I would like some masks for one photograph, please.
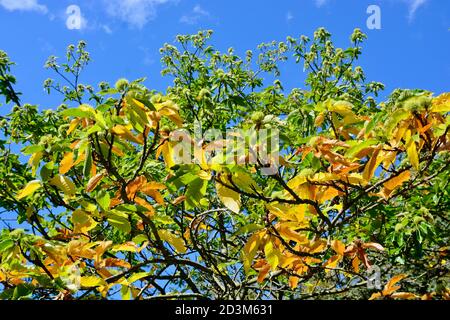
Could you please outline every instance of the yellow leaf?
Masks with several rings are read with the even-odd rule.
[[[337,240],[333,240],[331,244],[331,245],[333,249],[338,255],[343,256],[345,251],[345,246],[341,241]]]
[[[329,111],[335,112],[343,116],[351,115],[353,114],[352,109],[353,105],[351,103],[344,101],[337,101],[332,104],[329,105],[328,108]]]
[[[325,119],[325,116],[323,112],[322,112],[316,117],[314,125],[315,124],[316,128],[317,127],[321,126]]]
[[[134,252],[138,252],[138,248],[134,242],[125,242],[125,243],[118,245],[116,245],[110,250],[115,251],[123,251]]]
[[[184,243],[183,239],[182,239],[171,232],[167,230],[160,230],[159,229],[158,234],[161,239],[162,240],[167,242],[173,246],[177,252],[181,253],[185,253],[187,249]]]
[[[73,167],[74,163],[74,153],[72,152],[67,152],[64,156],[60,164],[59,171],[60,174],[64,174],[66,173]]]
[[[34,181],[31,181],[18,193],[16,197],[17,199],[21,199],[28,196],[32,194],[42,186],[40,181],[36,180],[32,180]]]
[[[334,255],[324,264],[324,268],[325,267],[329,269],[333,269],[337,267],[338,263],[342,260],[342,256],[338,255]],[[331,270],[326,270],[326,272],[329,272]]]
[[[70,178],[67,177],[62,175],[58,175],[53,178],[50,181],[51,184],[57,187],[67,195],[71,196],[75,194],[76,192],[76,187],[75,185]]]
[[[279,262],[279,257],[276,250],[273,245],[272,241],[268,241],[264,247],[264,252],[267,260],[273,271],[277,269]]]
[[[30,157],[28,164],[29,163],[32,169],[32,175],[35,176],[36,176],[36,171],[39,165],[41,158],[42,160],[43,152],[41,151],[39,151],[35,153]]]
[[[217,194],[220,199],[225,206],[226,207],[230,210],[236,213],[239,213],[240,209],[241,202],[240,198],[240,194],[226,187],[219,183],[216,183],[216,186]]]
[[[106,283],[103,279],[93,276],[87,276],[85,277],[81,277],[80,282],[81,286],[83,287],[92,288],[90,287],[95,287],[103,285],[107,284]]]
[[[74,119],[70,122],[70,123],[69,127],[67,131],[67,135],[70,135],[76,128],[80,121],[80,119],[76,118]]]
[[[419,168],[419,158],[415,143],[413,139],[409,139],[409,141],[406,145],[406,149],[408,156],[408,158],[410,162],[414,169],[418,170]]]
[[[79,209],[74,211],[72,215],[72,219],[71,219],[74,226],[74,233],[78,233],[85,234],[97,226],[97,222],[90,217],[87,213],[82,210],[79,210]]]
[[[117,126],[113,127],[111,131],[116,134],[120,136],[121,136],[127,140],[140,144],[143,144],[143,138],[140,136],[134,136],[131,132],[126,126],[120,125],[115,125]]]
[[[434,99],[433,98],[431,112],[450,112],[450,93],[445,93],[441,95]]]
[[[163,154],[164,161],[166,165],[166,168],[170,169],[171,168],[176,165],[176,164],[174,160],[174,155],[172,143],[168,141],[167,141],[159,147],[157,151],[157,158],[161,152],[162,156]]]
[[[244,247],[242,252],[244,269],[244,270],[247,274],[251,266],[253,260],[258,250],[261,243],[262,237],[264,236],[264,232],[259,231],[252,235],[248,240]]]

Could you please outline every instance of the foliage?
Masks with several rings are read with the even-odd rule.
[[[299,299],[320,298],[343,299],[448,299],[449,173],[449,129],[450,93],[437,96],[425,90],[395,90],[384,103],[375,102],[383,84],[367,81],[362,68],[356,65],[365,35],[356,29],[348,49],[335,48],[326,29],[318,29],[311,40],[305,36],[259,45],[256,58],[251,50],[242,59],[231,49],[222,54],[210,45],[211,30],[177,37],[176,45],[165,44],[161,50],[164,75],[173,77],[173,85],[163,94],[145,87],[143,79],[132,81],[120,78],[114,86],[101,82],[98,89],[79,83],[81,73],[90,61],[85,42],[69,47],[63,64],[51,56],[45,66],[59,75],[63,83],[50,79],[43,84],[47,90],[62,93],[63,104],[55,110],[39,111],[35,105],[22,105],[13,87],[16,78],[9,74],[11,63],[5,53],[0,52],[0,92],[13,107],[11,113],[1,120],[0,208],[3,227],[0,236],[0,278],[2,299],[147,299],[160,298],[263,299]],[[280,165],[272,175],[262,174],[267,164],[259,159],[224,164],[211,160],[209,150],[216,150],[219,141],[196,136],[196,122],[202,122],[202,130],[214,129],[223,134],[231,128],[256,132],[279,129],[279,157],[268,160]],[[283,89],[279,64],[293,59],[293,68],[302,63],[306,73],[305,88]],[[173,137],[181,128],[190,135],[195,161],[189,164],[176,163]],[[368,288],[368,269],[378,265],[384,289]],[[261,140],[246,149],[246,160],[259,154]],[[276,79],[268,86],[262,76]]]

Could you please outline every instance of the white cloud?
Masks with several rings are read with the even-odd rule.
[[[109,26],[107,25],[101,25],[102,30],[106,33],[108,34],[112,34],[113,32]]]
[[[327,1],[328,0],[315,0],[316,6],[319,7],[323,6]]]
[[[289,10],[286,15],[286,21],[289,22],[294,19],[294,16],[293,15]]]
[[[19,11],[36,11],[41,13],[46,14],[48,11],[47,7],[38,3],[38,0],[0,0],[0,5],[7,10],[12,11],[18,10]]]
[[[202,8],[200,5],[196,5],[189,14],[185,14],[180,18],[180,22],[192,25],[197,24],[199,20],[203,17],[210,17],[210,13]]]
[[[150,21],[156,18],[157,14],[157,10],[158,6],[171,2],[174,2],[174,0],[104,0],[106,7],[107,13],[110,15],[128,23],[134,27],[141,28]]]
[[[406,1],[408,4],[408,18],[411,22],[413,20],[418,9],[426,3],[427,3],[428,0],[406,0]]]

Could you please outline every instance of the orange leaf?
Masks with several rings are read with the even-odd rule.
[[[299,278],[295,276],[290,276],[289,279],[289,285],[291,289],[295,289],[298,286]]]
[[[409,180],[411,175],[409,170],[403,172],[397,176],[387,181],[383,186],[382,195],[384,195],[386,199],[392,192],[395,189],[406,181]]]
[[[376,169],[382,160],[382,158],[378,159],[378,156],[380,152],[380,148],[376,148],[378,149],[375,149],[370,159],[367,163],[363,172],[363,179],[367,181],[368,181],[372,178],[374,174]]]
[[[270,268],[271,268],[269,264],[266,264],[260,269],[257,280],[259,282],[257,283],[262,283],[266,277],[270,270]]]
[[[155,211],[152,205],[145,200],[141,198],[137,197],[134,198],[135,202],[143,207],[145,207],[148,211],[145,213],[150,216],[151,216],[155,214]]]
[[[345,246],[341,241],[337,240],[333,240],[331,244],[331,245],[333,249],[338,255],[343,256],[345,251]]]
[[[126,188],[126,192],[129,199],[134,199],[135,196],[137,192],[141,187],[143,185],[147,182],[145,176],[139,176],[129,183]]]

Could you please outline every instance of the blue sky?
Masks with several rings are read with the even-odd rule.
[[[450,90],[450,1],[434,0],[290,0],[269,1],[217,0],[211,1],[165,0],[0,0],[0,27],[2,31],[0,49],[6,51],[17,64],[13,70],[18,79],[17,89],[24,93],[22,101],[39,105],[42,109],[53,108],[62,101],[56,93],[49,97],[42,89],[43,80],[54,75],[43,67],[46,58],[52,54],[63,56],[67,45],[82,39],[87,41],[93,60],[81,82],[92,84],[105,80],[113,83],[120,77],[133,79],[145,76],[147,86],[162,91],[171,80],[160,76],[159,48],[166,42],[172,42],[176,34],[193,33],[200,29],[214,29],[213,44],[221,51],[233,46],[239,54],[248,49],[255,49],[259,43],[274,40],[283,40],[288,36],[311,35],[316,28],[324,26],[332,33],[337,46],[346,46],[352,30],[358,27],[368,34],[360,63],[366,71],[369,80],[381,81],[387,85],[387,92],[399,87],[406,88],[423,88],[438,93]],[[282,81],[289,87],[303,87],[301,69],[286,65],[282,70]],[[66,25],[67,15],[66,10],[69,5],[79,5],[83,17],[81,30],[70,30]],[[373,3],[381,8],[381,30],[369,30],[366,25],[367,7]],[[1,106],[0,115],[10,111]]]

